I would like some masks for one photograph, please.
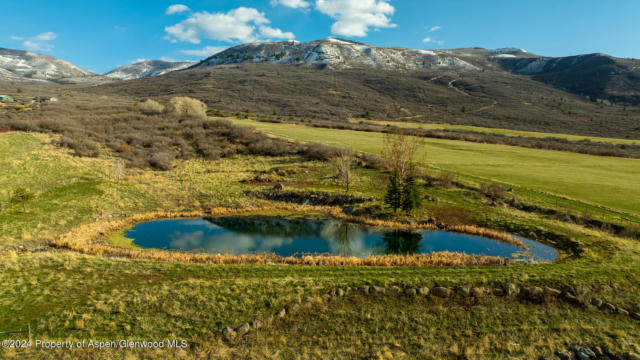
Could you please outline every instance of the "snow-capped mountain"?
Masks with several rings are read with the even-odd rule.
[[[394,47],[390,48],[378,47],[336,38],[327,38],[327,39],[305,43],[294,41],[250,43],[236,46],[214,55],[198,63],[195,67],[210,66],[247,62],[283,64],[309,64],[314,65],[323,64],[332,68],[354,68],[363,67],[388,70],[416,70],[420,69],[437,70],[473,71],[480,70],[476,66],[445,51],[425,50],[418,50]]]
[[[22,50],[17,50],[0,48],[0,80],[10,81],[39,80],[54,80],[62,78],[92,76],[94,74],[68,62],[54,57]]]
[[[194,62],[174,62],[159,60],[145,60],[137,62],[128,65],[119,67],[105,74],[106,77],[119,80],[129,80],[163,75],[173,71],[181,70],[189,67],[195,64]]]

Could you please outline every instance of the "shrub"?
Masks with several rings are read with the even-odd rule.
[[[174,154],[167,152],[161,152],[154,154],[151,158],[149,162],[151,166],[157,169],[162,170],[170,170],[172,167],[172,163],[174,159]]]
[[[332,147],[317,143],[312,143],[304,150],[304,154],[308,159],[313,160],[317,160],[326,161],[330,160],[336,156],[338,152],[337,148]]]
[[[60,139],[60,146],[68,148],[74,150],[74,154],[77,156],[86,157],[99,157],[100,153],[98,145],[92,141],[86,138],[82,137],[76,137],[72,138],[67,136],[62,136]]]
[[[191,118],[206,118],[206,114],[207,108],[206,104],[196,99],[191,98],[187,97],[174,97],[170,99],[169,103],[166,108],[166,111],[170,114],[175,115],[180,117]]]
[[[503,200],[505,197],[505,190],[502,186],[498,184],[493,183],[491,184],[482,184],[481,187],[481,191],[488,197],[494,201],[499,200]]]
[[[165,108],[163,105],[153,100],[149,99],[146,100],[142,102],[137,102],[135,106],[139,111],[145,114],[151,115],[152,114],[160,114],[164,112]]]

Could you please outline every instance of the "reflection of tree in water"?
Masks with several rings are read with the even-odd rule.
[[[346,255],[348,256],[353,255],[352,241],[355,237],[360,236],[361,231],[360,227],[352,224],[344,223],[340,223],[338,226],[334,227],[332,233],[332,237],[336,242],[338,246],[337,250],[340,255]]]
[[[385,232],[383,236],[383,240],[387,245],[386,254],[414,254],[418,253],[420,247],[420,243],[422,239],[422,234],[408,231],[391,231],[389,232]]]

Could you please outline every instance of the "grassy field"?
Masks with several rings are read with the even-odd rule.
[[[362,119],[354,119],[353,122],[362,122],[370,124],[395,126],[400,128],[434,130],[460,130],[504,135],[511,136],[542,138],[548,137],[563,138],[572,141],[576,141],[587,140],[595,142],[604,142],[616,144],[639,144],[640,140],[611,138],[588,136],[584,136],[556,133],[535,132],[531,131],[524,131],[508,129],[492,128],[476,126],[447,124],[429,123],[404,122],[400,121],[381,121]]]
[[[640,159],[611,158],[563,152],[531,149],[502,145],[483,144],[428,138],[423,152],[419,155],[419,159],[429,166],[486,181],[494,181],[559,195],[633,214],[635,216],[640,215],[640,186]],[[328,129],[277,123],[268,123],[242,119],[234,119],[234,123],[252,126],[269,134],[303,142],[320,142],[330,145],[342,147],[349,146],[358,151],[380,154],[382,150],[382,135],[377,133],[369,133],[346,130]]]
[[[586,251],[578,259],[563,251],[561,261],[550,264],[473,267],[420,268],[414,267],[340,267],[265,265],[208,265],[83,255],[70,251],[49,248],[44,252],[17,252],[0,250],[0,283],[9,285],[0,287],[0,332],[23,330],[30,326],[33,339],[50,340],[186,339],[190,347],[183,350],[117,350],[56,351],[0,349],[0,358],[15,359],[161,359],[168,358],[201,359],[271,358],[275,359],[340,358],[382,359],[445,358],[529,358],[567,349],[569,343],[609,347],[622,355],[639,353],[640,322],[557,301],[541,305],[495,298],[482,299],[479,303],[446,302],[431,298],[412,300],[390,296],[370,299],[355,295],[342,301],[321,304],[274,322],[273,327],[249,334],[247,339],[229,343],[221,338],[220,330],[272,314],[291,302],[320,295],[338,286],[397,285],[406,287],[467,285],[496,286],[508,281],[521,285],[546,285],[567,289],[589,284],[595,295],[630,310],[640,311],[640,242],[563,221],[505,207],[492,206],[470,189],[431,187],[424,191],[440,200],[420,210],[415,216],[438,215],[439,208],[452,208],[484,226],[532,234],[543,230],[566,236]],[[0,249],[43,244],[78,226],[106,218],[159,210],[184,210],[209,206],[247,207],[261,205],[244,191],[264,189],[270,185],[241,182],[265,173],[288,188],[338,193],[343,191],[330,165],[291,157],[239,157],[208,162],[201,160],[176,161],[174,169],[164,172],[128,169],[119,183],[113,174],[116,159],[106,156],[95,159],[70,156],[69,151],[50,145],[50,136],[15,132],[0,134],[0,203]],[[380,204],[385,175],[376,170],[355,168],[354,194],[375,198],[372,204]],[[26,186],[37,195],[23,215],[20,205],[7,204],[14,187]],[[455,157],[467,153],[475,162],[477,150],[463,150],[446,142],[440,146],[455,164]],[[377,139],[368,143],[356,133],[352,145],[374,153]],[[320,139],[330,140],[341,133],[310,133]],[[277,175],[273,168],[302,169],[287,175]],[[540,199],[524,191],[516,193],[528,202]],[[3,340],[27,335],[0,335]],[[430,144],[428,156],[439,147]],[[310,128],[292,128],[296,133]]]

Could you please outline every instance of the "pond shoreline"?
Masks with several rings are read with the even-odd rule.
[[[144,249],[133,246],[129,247],[118,247],[104,240],[111,235],[139,223],[157,220],[185,219],[190,218],[254,215],[277,212],[289,212],[293,214],[319,214],[339,220],[378,228],[400,230],[443,230],[432,224],[410,224],[351,216],[343,213],[340,208],[321,206],[303,206],[286,204],[277,206],[239,209],[225,208],[215,208],[210,211],[172,212],[157,212],[133,215],[123,218],[92,223],[83,225],[62,236],[51,244],[56,247],[71,249],[86,254],[120,256],[137,259],[160,260],[193,263],[242,264],[269,264],[359,266],[434,266],[499,265],[510,263],[511,259],[496,257],[447,252],[416,255],[380,255],[363,258],[336,256],[318,256],[284,257],[273,255],[239,255],[201,254],[172,250]],[[471,226],[451,226],[444,230],[467,235],[480,236],[525,248],[524,243],[509,234],[489,229]]]

